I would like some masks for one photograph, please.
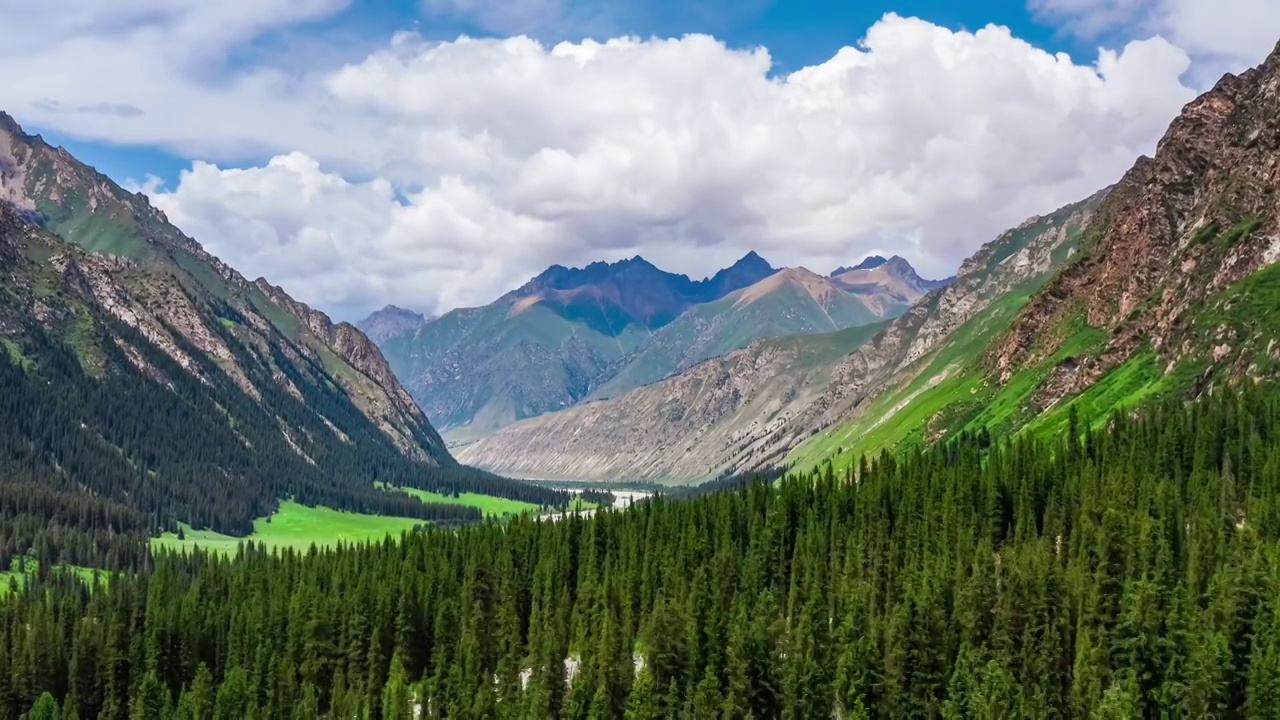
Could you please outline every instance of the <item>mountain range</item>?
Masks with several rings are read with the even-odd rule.
[[[1153,158],[1141,158],[1116,186],[1004,233],[965,262],[953,283],[932,291],[873,335],[818,336],[758,342],[622,396],[519,422],[458,451],[463,461],[528,477],[689,482],[773,465],[806,467],[830,461],[847,468],[865,453],[930,443],[962,433],[1048,432],[1064,428],[1072,411],[1100,423],[1110,410],[1166,397],[1193,397],[1225,384],[1274,378],[1280,363],[1277,331],[1280,194],[1280,55],[1274,54],[1259,68],[1223,78],[1213,89],[1188,105],[1165,133]],[[818,346],[843,343],[839,350],[822,355]],[[859,271],[882,265],[872,257]]]
[[[404,494],[376,490],[374,481],[419,488],[478,487],[483,481],[519,494],[530,489],[461,467],[393,373],[375,344],[351,324],[334,322],[263,279],[249,281],[174,227],[142,194],[131,193],[38,136],[27,135],[10,116],[0,113],[0,306],[0,362],[5,372],[0,421],[6,429],[0,468],[72,494],[82,491],[144,511],[156,526],[172,527],[175,520],[243,535],[283,497],[340,508],[418,517],[466,517],[455,508],[430,507]]]
[[[555,265],[488,306],[456,310],[431,321],[398,309],[381,310],[357,324],[377,339],[393,368],[431,419],[454,441],[475,440],[515,421],[621,393],[662,379],[708,359],[745,346],[753,340],[793,334],[829,332],[871,323],[898,314],[938,283],[921,279],[907,261],[898,257],[824,278],[803,268],[777,269],[753,251],[729,267],[701,281],[663,271],[639,256],[613,263],[596,262],[579,269]]]

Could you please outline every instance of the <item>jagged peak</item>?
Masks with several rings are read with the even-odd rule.
[[[887,270],[899,273],[904,275],[918,277],[918,273],[908,260],[898,255],[894,255],[883,264]]]
[[[26,134],[15,118],[0,109],[0,132],[7,134],[26,137]]]
[[[887,259],[880,255],[870,255],[857,264],[851,267],[840,266],[829,275],[832,277],[852,271],[874,269],[888,263]]]
[[[762,267],[772,270],[773,266],[764,258],[755,251],[751,250],[725,270],[744,267]]]

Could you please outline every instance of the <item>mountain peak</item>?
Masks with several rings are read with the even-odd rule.
[[[900,274],[907,277],[919,277],[913,266],[904,258],[898,255],[893,255],[892,257],[880,264],[885,266],[887,270]]]
[[[829,275],[832,277],[848,272],[859,270],[870,270],[884,265],[889,262],[885,257],[878,255],[872,255],[867,257],[855,266],[849,267],[840,266]]]
[[[771,264],[755,251],[752,249],[730,267],[757,266],[761,266],[772,269]]]
[[[777,270],[767,261],[753,250],[749,252],[729,267],[721,270],[702,283],[709,289],[708,299],[715,299],[734,291],[754,284],[774,274]]]
[[[4,111],[0,111],[0,131],[6,134],[24,136],[25,134],[21,127],[13,117]]]
[[[356,322],[355,326],[376,343],[381,343],[390,338],[415,330],[430,319],[423,314],[391,304],[387,304],[383,308],[372,313],[362,320]]]

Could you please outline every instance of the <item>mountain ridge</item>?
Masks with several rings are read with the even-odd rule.
[[[516,423],[483,440],[455,449],[462,461],[523,476],[604,480],[617,476],[635,480],[687,483],[782,462],[793,445],[810,432],[797,430],[823,418],[826,408],[837,413],[858,400],[845,389],[863,365],[875,366],[883,379],[930,351],[966,323],[986,322],[980,315],[1009,289],[1043,279],[1070,254],[1080,229],[1106,191],[999,235],[964,262],[954,283],[927,292],[903,314],[863,334],[856,329],[830,335],[800,336],[752,343],[746,348],[704,361],[672,377],[613,398]],[[882,273],[887,264],[859,272]],[[612,457],[599,449],[611,448]]]
[[[434,315],[429,316],[415,311],[389,304],[353,324],[375,343],[380,343],[388,338],[414,330],[430,320],[435,319]]]
[[[612,263],[594,262],[582,268],[551,267],[488,306],[455,310],[425,324],[408,326],[379,341],[396,372],[428,414],[454,443],[472,441],[512,422],[625,391],[666,377],[710,357],[743,347],[753,340],[804,332],[833,331],[886,318],[906,308],[927,286],[904,259],[898,258],[857,287],[817,276],[807,281],[831,286],[819,295],[837,300],[828,308],[823,300],[794,291],[805,284],[752,251],[730,266],[700,281],[663,271],[640,256]],[[724,301],[757,285],[764,287],[782,273],[792,281],[785,292],[773,285],[769,304],[747,309]]]
[[[378,347],[350,323],[336,323],[265,280],[250,282],[177,228],[141,194],[131,193],[66,152],[24,132],[6,115],[0,135],[0,257],[7,280],[0,292],[0,340],[10,403],[2,407],[16,448],[0,464],[25,456],[23,470],[63,493],[89,492],[145,510],[156,526],[173,529],[177,520],[243,535],[283,497],[350,510],[460,520],[477,511],[438,508],[376,489],[373,482],[446,491],[488,483],[509,492],[527,491],[513,482],[461,467],[395,376]]]

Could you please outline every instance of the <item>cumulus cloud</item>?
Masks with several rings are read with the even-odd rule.
[[[1091,38],[1114,31],[1160,35],[1186,51],[1198,61],[1195,76],[1202,84],[1212,82],[1224,72],[1236,72],[1254,65],[1274,47],[1280,35],[1280,10],[1274,0],[1030,0],[1029,7],[1043,18],[1058,23],[1071,32]]]
[[[287,156],[259,169],[225,170],[200,164],[157,202],[232,262],[279,279],[309,301],[357,310],[388,301],[435,311],[489,300],[552,262],[573,264],[640,253],[659,264],[700,277],[754,248],[776,263],[826,269],[879,249],[904,254],[928,274],[946,275],[980,243],[1027,216],[1078,199],[1117,179],[1138,153],[1149,149],[1191,91],[1177,80],[1189,62],[1183,52],[1160,40],[1136,42],[1085,67],[1036,49],[997,26],[966,34],[891,14],[870,29],[860,46],[845,48],[825,63],[774,79],[767,50],[734,50],[708,36],[644,40],[629,38],[546,47],[528,38],[430,43],[402,34],[388,47],[327,76],[325,86],[335,101],[379,120],[383,142],[366,158],[389,183],[350,184],[307,157]],[[414,188],[400,199],[392,187]]]
[[[81,96],[57,82],[83,82],[84,72],[46,78],[43,68],[0,90],[0,102],[23,101],[42,121],[118,141],[142,140],[185,148],[212,162],[196,162],[171,189],[150,185],[150,195],[183,228],[245,274],[267,276],[301,299],[349,318],[387,302],[428,311],[487,302],[554,262],[571,265],[641,254],[662,266],[700,278],[753,249],[776,263],[825,270],[874,252],[903,254],[927,275],[946,276],[982,242],[1027,217],[1084,197],[1115,179],[1154,143],[1192,91],[1179,80],[1190,63],[1186,53],[1163,39],[1135,41],[1086,65],[1036,49],[999,26],[959,33],[916,19],[888,15],[826,62],[778,77],[767,49],[735,49],[705,35],[544,45],[525,37],[429,42],[410,32],[351,63],[292,75],[256,66],[212,82],[195,82],[181,66],[153,65],[150,53],[179,52],[165,45],[117,46],[111,59],[140,73],[126,82],[106,73]],[[258,20],[236,23],[199,52],[228,54],[238,38],[287,11],[296,19],[331,12],[341,0],[266,1]],[[99,117],[34,109],[32,100],[136,106],[142,115]],[[275,158],[265,164],[236,162],[247,147]],[[192,21],[178,11],[154,21],[170,28]],[[13,60],[0,48],[0,72]]]
[[[290,150],[293,143],[333,143],[339,131],[322,123],[323,97],[309,91],[315,84],[305,76],[262,65],[237,66],[250,45],[294,25],[329,17],[345,8],[351,0],[87,0],[0,0],[0,18],[4,18],[4,37],[0,47],[0,105],[28,124],[39,124],[91,140],[160,145],[186,156],[248,159],[257,153]],[[67,108],[113,108],[130,108],[126,113],[65,112]]]

